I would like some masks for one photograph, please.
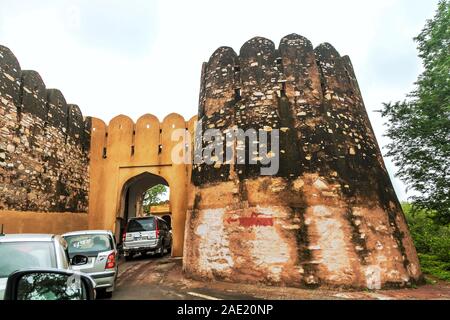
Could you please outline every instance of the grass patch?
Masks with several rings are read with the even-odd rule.
[[[428,254],[418,253],[423,273],[431,275],[441,280],[450,281],[450,263],[441,261],[438,257]]]
[[[439,225],[422,211],[413,210],[410,204],[404,203],[402,205],[414,243],[416,247],[420,261],[422,272],[444,281],[450,281],[450,225]]]

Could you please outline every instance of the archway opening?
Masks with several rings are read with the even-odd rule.
[[[142,208],[137,216],[147,216],[151,215],[158,216],[164,219],[171,227],[170,219],[166,219],[163,217],[168,217],[170,218],[171,214],[170,205],[170,191],[169,187],[163,184],[158,184],[151,187],[144,192],[142,196]]]
[[[168,222],[166,226],[171,238],[171,225],[170,190],[168,182],[161,176],[145,172],[128,180],[123,186],[120,199],[120,208],[116,218],[116,236],[122,246],[126,238],[127,231],[127,227],[131,220],[136,218],[155,217],[162,220],[161,228],[164,222]],[[171,250],[171,240],[169,247]]]

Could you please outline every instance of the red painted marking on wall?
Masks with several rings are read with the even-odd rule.
[[[266,216],[262,214],[254,212],[253,211],[250,217],[228,218],[225,221],[228,223],[239,222],[239,225],[246,227],[257,226],[273,226],[273,218],[269,216]]]
[[[224,222],[231,223],[238,221],[238,219],[235,219],[230,217],[224,220],[226,221]]]

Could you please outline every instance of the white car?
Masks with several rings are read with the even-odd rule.
[[[78,271],[85,273],[91,277],[96,283],[95,287],[98,294],[107,297],[111,297],[115,287],[115,283],[118,275],[118,252],[114,235],[111,231],[103,230],[86,230],[67,233],[62,235],[68,244],[67,250],[71,259],[75,256],[83,255],[87,257],[87,262],[79,265],[75,264],[72,260],[72,269]]]
[[[69,270],[70,267],[66,241],[61,236],[52,234],[0,234],[0,300],[3,299],[7,281],[9,275],[17,271],[25,269],[50,269]]]

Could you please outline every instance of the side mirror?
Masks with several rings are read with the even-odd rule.
[[[54,269],[31,270],[17,271],[13,273],[8,277],[6,286],[4,300],[91,300],[95,299],[95,291],[93,281],[90,277],[81,273]]]
[[[71,261],[71,265],[77,266],[84,265],[88,263],[88,257],[81,255],[75,255],[72,259]]]

